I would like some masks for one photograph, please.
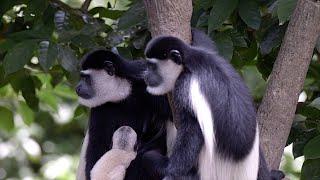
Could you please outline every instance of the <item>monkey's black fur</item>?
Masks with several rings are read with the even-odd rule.
[[[111,149],[113,132],[121,126],[129,126],[134,129],[137,134],[138,142],[138,153],[136,159],[132,161],[126,172],[126,176],[125,179],[132,179],[136,180],[145,179],[159,179],[159,177],[152,177],[147,173],[143,171],[141,158],[144,152],[148,150],[154,150],[161,154],[165,155],[166,151],[166,138],[165,123],[171,115],[169,105],[165,96],[152,96],[146,92],[146,86],[141,78],[141,74],[145,67],[145,61],[129,61],[122,58],[118,55],[106,50],[96,50],[85,56],[82,65],[82,70],[93,69],[100,70],[105,68],[104,61],[110,61],[114,64],[114,75],[128,80],[131,84],[131,94],[125,99],[117,103],[108,102],[97,107],[91,108],[88,131],[89,139],[86,154],[86,179],[90,179],[90,171],[101,156]]]
[[[154,58],[160,61],[170,59],[170,53],[174,51],[178,51],[183,69],[175,83],[173,91],[173,101],[179,118],[179,122],[177,136],[173,149],[172,154],[169,158],[159,155],[153,152],[148,152],[144,157],[147,163],[150,163],[150,169],[155,168],[159,174],[166,176],[179,178],[189,173],[192,168],[197,166],[200,151],[204,144],[204,138],[199,124],[195,115],[194,109],[190,107],[189,90],[191,78],[195,76],[199,83],[200,89],[209,104],[213,118],[214,127],[215,145],[216,150],[221,157],[234,162],[234,163],[241,162],[252,150],[257,131],[257,123],[255,119],[256,115],[251,96],[248,89],[239,75],[230,64],[217,53],[211,39],[203,33],[196,30],[192,30],[193,40],[192,46],[188,45],[181,40],[177,38],[169,36],[162,36],[150,41],[145,52],[147,58]],[[258,180],[267,180],[271,179],[270,174],[263,156],[263,154],[260,150],[260,158],[258,176]],[[148,86],[154,86],[147,81]]]

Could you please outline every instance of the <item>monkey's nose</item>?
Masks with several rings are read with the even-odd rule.
[[[75,90],[78,96],[80,96],[81,88],[81,84],[79,85],[77,85]]]

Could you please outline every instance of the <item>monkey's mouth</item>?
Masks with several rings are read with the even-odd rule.
[[[91,99],[93,97],[93,93],[90,93],[84,90],[81,85],[77,85],[76,90],[77,95],[81,98],[86,99]]]
[[[159,86],[162,82],[163,80],[161,76],[159,74],[157,70],[157,68],[156,64],[152,63],[148,63],[147,69],[144,75],[144,80],[147,86],[151,87],[155,87]]]

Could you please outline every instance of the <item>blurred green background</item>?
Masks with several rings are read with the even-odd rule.
[[[78,105],[74,87],[78,80],[79,60],[87,52],[97,47],[116,48],[122,56],[132,59],[143,57],[143,50],[146,44],[151,37],[147,27],[146,13],[142,1],[138,0],[93,0],[88,11],[78,10],[84,1],[78,0],[0,0],[0,7],[0,170],[0,179],[59,179],[64,180],[75,179],[75,172],[79,158],[80,149],[88,118],[88,109]],[[194,7],[192,21],[192,26],[203,30],[215,41],[221,55],[231,62],[244,78],[251,91],[258,106],[262,98],[268,77],[271,71],[292,12],[297,0],[193,0]],[[281,168],[290,179],[320,179],[320,62],[319,58],[320,46],[320,40],[315,49],[303,91],[300,96],[295,119],[290,134],[281,164]]]

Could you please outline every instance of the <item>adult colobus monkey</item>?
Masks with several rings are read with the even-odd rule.
[[[205,180],[267,180],[271,179],[269,171],[259,147],[259,135],[254,105],[248,89],[235,69],[215,51],[211,40],[204,33],[193,30],[193,45],[191,46],[177,38],[169,36],[161,36],[154,39],[149,42],[145,51],[145,55],[150,63],[150,67],[146,77],[147,89],[151,94],[158,95],[162,95],[172,91],[174,106],[179,118],[179,122],[177,128],[177,135],[171,156],[167,158],[156,153],[152,152],[148,152],[143,158],[161,174],[166,177],[181,178],[187,178],[191,171],[196,168],[200,179]],[[150,81],[147,75],[156,77],[158,82]]]
[[[137,157],[131,163],[127,170],[125,179],[151,179],[149,175],[142,170],[141,158],[144,151],[152,149],[162,154],[166,154],[166,135],[163,127],[171,115],[169,105],[165,96],[152,96],[146,92],[146,87],[142,75],[146,67],[146,61],[129,61],[122,58],[118,55],[104,49],[100,49],[89,53],[83,58],[82,64],[81,79],[76,89],[80,103],[91,108],[88,131],[85,140],[78,172],[78,180],[85,175],[79,174],[85,171],[86,179],[90,179],[90,171],[97,161],[111,148],[112,142],[112,137],[115,130],[122,126],[130,126],[137,133],[138,149]],[[154,179],[158,178],[152,177]]]

